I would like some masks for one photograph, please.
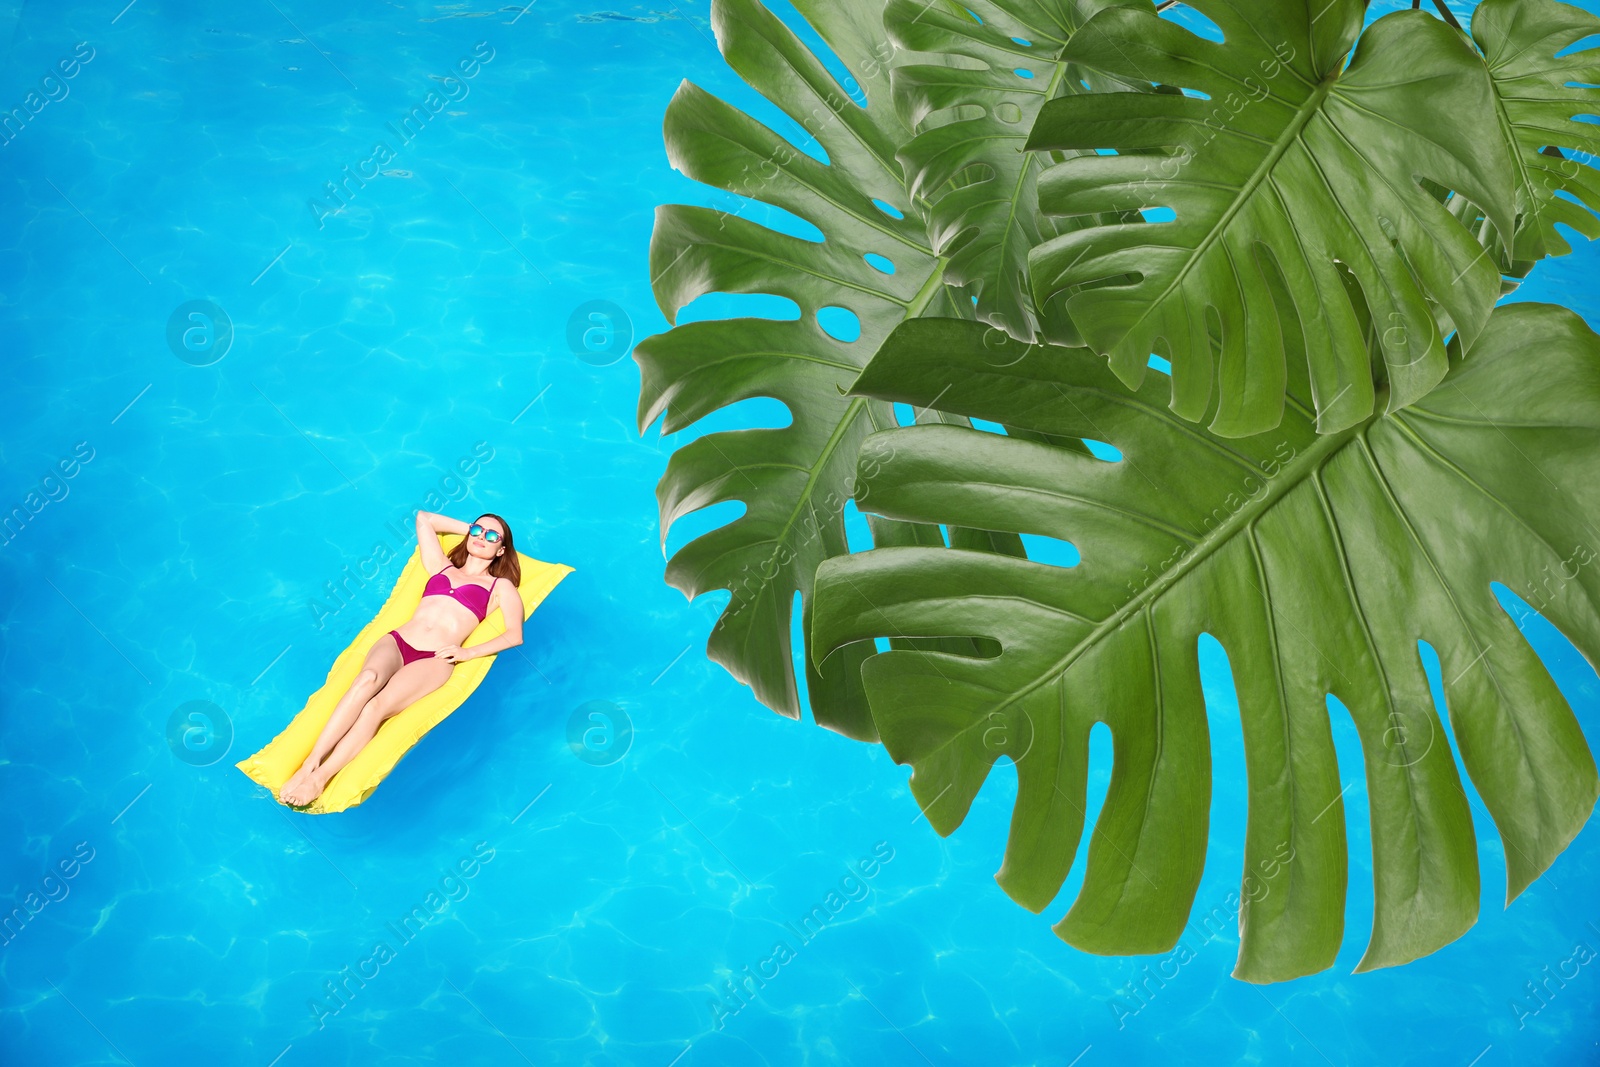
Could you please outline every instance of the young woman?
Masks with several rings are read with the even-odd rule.
[[[303,765],[280,790],[279,797],[286,805],[303,806],[313,802],[334,776],[373,738],[382,722],[444,684],[456,663],[494,653],[522,643],[523,607],[517,588],[522,574],[509,527],[499,515],[485,514],[472,524],[423,510],[416,516],[416,532],[423,564],[432,575],[410,620],[379,638],[370,649],[358,675],[336,707]],[[501,609],[506,633],[465,650],[459,645],[490,612]],[[463,533],[467,535],[447,556],[438,545],[438,533]]]

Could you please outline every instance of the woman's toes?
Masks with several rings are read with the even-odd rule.
[[[281,787],[279,795],[287,803],[304,803],[302,799],[306,785],[314,771],[314,767],[303,765]]]
[[[312,783],[306,779],[298,778],[286,784],[280,793],[280,799],[292,806],[302,806],[310,801],[320,790],[312,792]]]
[[[289,806],[302,807],[314,801],[325,789],[326,783],[320,775],[320,766],[315,768],[303,767],[282,786],[278,794],[278,799]]]

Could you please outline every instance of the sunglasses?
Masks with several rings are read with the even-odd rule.
[[[501,539],[500,533],[492,529],[487,529],[480,524],[474,524],[470,525],[467,532],[469,537],[481,537],[487,542],[491,544],[496,543]]]

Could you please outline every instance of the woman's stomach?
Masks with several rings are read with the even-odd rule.
[[[425,597],[410,620],[398,627],[399,632],[414,648],[434,650],[450,645],[460,645],[478,625],[478,620],[470,610],[448,597]],[[441,601],[436,604],[428,604],[429,600]]]

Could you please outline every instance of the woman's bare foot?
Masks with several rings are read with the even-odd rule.
[[[315,767],[315,765],[309,756],[306,761],[293,773],[280,789],[278,795],[280,800],[289,792],[304,786],[306,779]]]
[[[307,805],[316,799],[326,787],[326,779],[320,767],[298,773],[280,792],[280,799],[289,806],[299,807]]]

